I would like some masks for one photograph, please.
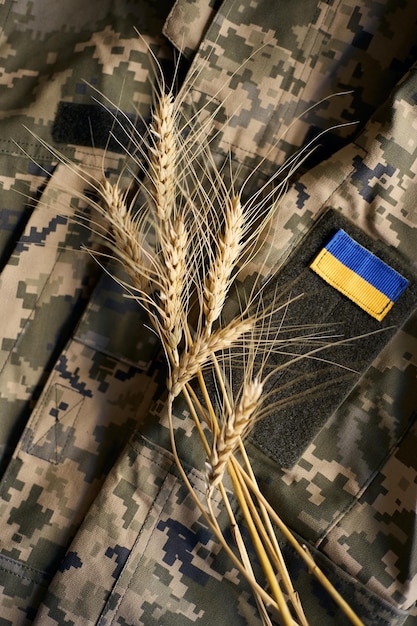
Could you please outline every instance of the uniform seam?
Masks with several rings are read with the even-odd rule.
[[[317,558],[319,566],[325,570],[330,569],[332,573],[342,585],[346,585],[353,589],[361,598],[365,597],[367,601],[371,604],[374,609],[379,610],[383,607],[383,610],[390,614],[391,617],[405,617],[409,615],[409,610],[398,608],[389,603],[386,598],[381,597],[374,591],[367,588],[365,584],[360,581],[352,574],[344,570],[339,564],[334,562],[327,554],[317,550],[313,554],[313,558]],[[387,626],[387,620],[377,616],[372,618],[380,624]],[[305,540],[300,536],[298,536],[301,541]]]
[[[31,582],[36,582],[29,576],[8,570],[8,569],[1,566],[0,565],[0,570],[6,573],[6,574],[14,576],[20,579],[27,580]]]
[[[79,330],[79,325],[73,335],[72,340],[94,351],[94,352],[102,354],[116,360],[121,363],[130,367],[134,367],[140,373],[145,374],[150,370],[151,364],[149,361],[142,366],[140,362],[137,362],[132,359],[130,359],[116,350],[109,350],[97,346],[94,341],[90,341],[83,338],[81,334],[78,334]],[[89,313],[87,309],[85,313]]]
[[[176,479],[171,488],[170,491],[161,508],[147,542],[141,554],[138,562],[132,575],[125,591],[121,597],[117,607],[120,607],[125,596],[128,590],[131,590],[133,586],[133,581],[134,575],[138,570],[145,556],[148,547],[154,535],[157,526],[157,522],[161,520],[162,515],[166,505],[178,481],[181,481],[181,478],[175,470],[176,466],[174,461],[168,471],[164,483],[166,482],[168,475]],[[187,464],[188,468],[187,474],[192,474],[194,469]],[[194,485],[192,487],[201,493],[204,493],[199,488]],[[116,613],[115,616],[112,620],[111,624],[116,624],[115,620],[117,617]],[[132,549],[132,553],[137,543],[136,542]],[[139,535],[137,539],[139,541]],[[196,476],[197,480],[198,476]]]
[[[7,14],[3,23],[4,26],[4,28],[9,20],[12,9],[12,7],[14,0],[9,0],[9,7],[7,13]]]
[[[165,36],[174,48],[178,49],[181,54],[184,54],[184,51],[178,48],[177,42],[175,40],[169,33],[170,26],[173,20],[174,14],[176,13],[180,0],[175,0],[175,1],[166,19],[163,27],[163,31]]]
[[[16,337],[12,347],[10,349],[3,365],[0,370],[0,376],[3,374],[4,370],[8,363],[14,351],[17,347],[21,341],[23,337],[30,322],[33,318],[34,313],[37,309],[41,298],[49,283],[50,276],[57,265],[61,255],[64,252],[61,250],[58,255],[53,264],[48,274],[48,278],[46,279],[44,284],[36,299],[36,301],[26,318],[22,328],[21,328]]]
[[[38,574],[45,575],[43,571],[21,562],[15,560],[0,554],[0,561],[4,561],[11,564],[15,564],[18,566],[31,571]],[[10,571],[5,568],[1,568],[5,571]]]

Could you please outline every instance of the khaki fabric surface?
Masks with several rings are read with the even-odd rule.
[[[178,50],[186,53],[178,78],[188,87],[187,110],[217,111],[211,128],[216,161],[230,160],[238,187],[254,171],[244,190],[248,196],[313,139],[318,146],[293,177],[268,236],[240,282],[244,290],[258,273],[280,279],[280,267],[328,208],[342,214],[390,256],[392,250],[412,275],[417,267],[416,177],[417,173],[417,5],[412,0],[275,0],[172,1],[138,0],[106,1],[3,0],[0,6],[0,446],[0,626],[106,624],[158,626],[261,624],[251,591],[215,541],[192,502],[174,466],[164,409],[165,371],[158,344],[137,307],[82,248],[101,245],[89,230],[65,217],[83,206],[79,196],[89,190],[43,143],[82,165],[83,172],[116,180],[125,163],[123,123],[114,125],[112,114],[118,106],[128,120],[149,119],[152,95],[153,62],[146,49],[149,45],[167,76],[173,76]],[[248,449],[263,491],[368,626],[417,625],[416,497],[417,493],[417,317],[411,306],[408,315],[328,415],[323,395],[321,428],[308,438],[299,454],[286,469],[253,437]],[[283,551],[312,625],[348,623],[283,539]],[[179,401],[174,414],[179,429],[178,450],[196,490],[204,493],[204,458],[186,408]],[[215,500],[221,523],[229,533],[222,504]]]

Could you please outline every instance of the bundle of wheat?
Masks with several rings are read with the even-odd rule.
[[[276,185],[273,193],[260,193],[244,202],[232,183],[228,185],[215,165],[204,130],[194,120],[185,120],[181,109],[184,96],[181,92],[176,96],[160,82],[155,97],[153,114],[147,135],[139,150],[138,165],[146,174],[140,182],[141,203],[127,206],[127,195],[106,180],[97,186],[113,236],[113,249],[130,277],[130,291],[147,312],[166,354],[168,367],[168,412],[173,452],[181,474],[206,521],[232,559],[251,584],[264,624],[272,624],[267,610],[278,610],[284,625],[307,624],[300,600],[292,585],[273,528],[275,524],[354,624],[362,623],[318,568],[305,546],[301,546],[260,492],[244,445],[245,437],[256,420],[268,410],[264,384],[272,372],[265,373],[268,356],[279,342],[279,323],[274,327],[276,312],[288,306],[288,302],[262,306],[262,284],[256,284],[235,316],[224,320],[223,314],[228,295],[239,273],[259,249],[261,238],[278,207],[280,190],[285,188],[286,178]],[[174,400],[179,394],[185,398],[206,452],[207,493],[204,503],[194,492],[176,450],[176,436],[172,417]],[[223,481],[227,472],[245,523],[261,564],[269,591],[265,591],[264,582],[257,580]],[[238,552],[233,551],[226,540],[211,506],[211,495],[218,488],[228,512]],[[208,378],[215,376],[215,401],[208,391]],[[233,380],[235,359],[240,359],[238,370],[238,386]],[[304,353],[305,357],[322,349],[313,346]],[[317,338],[312,332],[303,342]]]
[[[90,251],[99,261],[100,255],[117,258],[129,279],[123,284],[148,314],[151,325],[159,337],[167,360],[167,413],[170,429],[172,451],[180,473],[204,519],[236,566],[252,587],[263,623],[271,626],[271,611],[279,614],[282,623],[289,626],[308,624],[300,599],[294,589],[279,546],[274,526],[281,532],[354,625],[362,623],[317,566],[307,548],[301,545],[260,491],[245,446],[245,438],[256,421],[269,413],[267,383],[274,373],[268,367],[268,355],[298,342],[307,347],[301,354],[290,350],[284,367],[300,359],[317,355],[326,345],[322,331],[313,324],[303,329],[295,328],[296,336],[282,334],[282,320],[292,298],[263,305],[264,276],[241,298],[239,310],[225,314],[229,294],[245,267],[255,260],[258,268],[268,261],[267,232],[279,207],[279,199],[292,173],[308,152],[309,146],[282,168],[248,199],[242,200],[244,184],[238,193],[231,175],[217,167],[207,135],[211,117],[200,123],[197,116],[185,116],[183,108],[188,93],[175,93],[164,84],[161,72],[156,83],[152,117],[145,136],[138,136],[135,126],[127,120],[127,171],[132,172],[127,187],[121,187],[126,171],[112,184],[105,176],[100,180],[94,179],[53,149],[54,155],[89,186],[88,202],[96,211],[95,217],[78,215],[107,244],[107,252]],[[173,412],[174,401],[179,395],[185,399],[205,453],[206,494],[203,501],[192,487],[177,451]],[[256,578],[249,551],[230,502],[230,493],[224,484],[227,475],[264,575],[263,581]],[[213,511],[212,494],[218,488],[228,514],[237,552],[229,545]],[[215,395],[209,393],[214,381]]]

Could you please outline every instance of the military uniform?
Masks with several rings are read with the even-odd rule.
[[[353,335],[372,333],[375,341],[360,343],[346,356],[351,374],[304,406],[274,416],[256,428],[247,447],[264,493],[367,625],[417,624],[416,507],[417,480],[416,429],[417,319],[415,314],[417,129],[416,98],[417,5],[410,0],[281,0],[167,1],[139,0],[72,2],[4,0],[0,3],[1,50],[0,101],[1,146],[0,405],[1,471],[0,494],[0,624],[200,625],[261,623],[251,590],[216,543],[189,497],[173,461],[164,414],[165,375],[157,341],[134,302],[125,298],[121,289],[82,249],[99,245],[90,231],[64,216],[79,207],[85,186],[43,142],[94,175],[116,176],[123,168],[124,119],[149,118],[153,66],[146,48],[150,47],[168,75],[174,73],[174,49],[183,50],[189,107],[216,111],[214,151],[218,160],[232,158],[239,184],[253,171],[246,192],[254,191],[299,149],[320,135],[319,146],[305,161],[285,194],[268,239],[243,281],[267,266],[283,289],[294,268],[310,284],[306,258],[325,243],[331,225],[341,226],[408,278],[405,305],[395,303],[383,334],[363,313],[357,314],[330,286],[311,302],[319,323],[332,321],[340,307],[341,322],[356,318]],[[311,625],[348,623],[282,538],[282,547]],[[196,491],[205,491],[204,464],[187,411],[179,404],[176,408],[179,453]],[[228,525],[220,500],[214,499],[221,524]],[[114,105],[127,115],[114,126]]]

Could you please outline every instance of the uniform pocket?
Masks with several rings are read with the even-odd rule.
[[[49,625],[62,623],[63,618],[87,624],[109,625],[117,622],[149,626],[196,623],[209,626],[214,622],[244,625],[258,623],[257,610],[251,599],[251,593],[211,535],[176,471],[172,455],[138,436],[132,442],[108,479],[92,507],[51,585],[47,596],[37,615],[36,624]],[[190,467],[186,467],[189,478],[199,496],[204,497],[205,487],[204,476]],[[213,504],[216,511],[219,505],[215,496]],[[220,525],[224,524],[223,513],[219,518]],[[59,607],[54,600],[59,597]]]

